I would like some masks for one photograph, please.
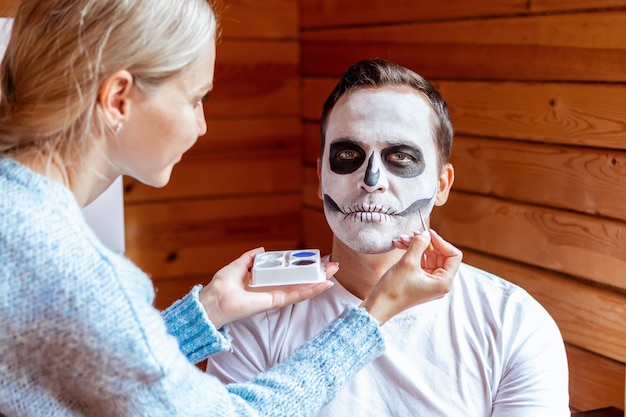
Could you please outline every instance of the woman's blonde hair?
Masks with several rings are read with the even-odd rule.
[[[93,137],[111,130],[111,126],[105,126],[97,103],[100,86],[105,79],[116,71],[126,69],[132,74],[138,87],[145,92],[180,72],[196,59],[208,43],[216,38],[217,20],[211,5],[205,0],[22,0],[16,14],[5,55],[0,66],[0,153],[35,147],[46,155],[56,151],[68,162],[81,153],[80,149]]]

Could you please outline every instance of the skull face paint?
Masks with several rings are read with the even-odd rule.
[[[432,111],[426,100],[419,92],[404,86],[390,86],[382,88],[366,88],[353,91],[340,98],[328,118],[325,146],[321,160],[321,171],[320,192],[323,198],[326,218],[335,236],[353,250],[362,253],[382,253],[393,249],[391,241],[401,234],[407,234],[422,229],[418,209],[427,216],[432,209],[437,192],[438,176],[438,163],[437,152],[433,137]]]

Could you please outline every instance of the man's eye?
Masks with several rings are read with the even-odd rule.
[[[387,160],[390,162],[395,163],[408,163],[414,161],[413,157],[405,153],[392,153],[387,156]]]
[[[349,140],[340,140],[330,145],[329,156],[330,168],[332,172],[341,175],[349,174],[357,170],[363,163],[365,159],[365,152],[361,147]]]
[[[337,155],[338,158],[342,160],[353,160],[359,158],[359,153],[353,150],[346,150],[339,152]]]

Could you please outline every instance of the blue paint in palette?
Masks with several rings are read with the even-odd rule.
[[[292,253],[291,256],[296,257],[302,258],[303,257],[310,257],[315,255],[315,253],[310,251],[302,251],[304,252],[300,252]]]

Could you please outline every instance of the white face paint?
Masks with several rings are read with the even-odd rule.
[[[390,87],[380,88],[366,88],[353,91],[341,97],[329,115],[327,126],[325,146],[321,162],[321,175],[320,190],[323,195],[325,216],[335,236],[354,251],[371,254],[385,252],[393,249],[391,241],[400,235],[422,230],[418,208],[426,219],[434,205],[438,181],[438,158],[433,136],[432,111],[426,99],[418,92],[406,86]]]

